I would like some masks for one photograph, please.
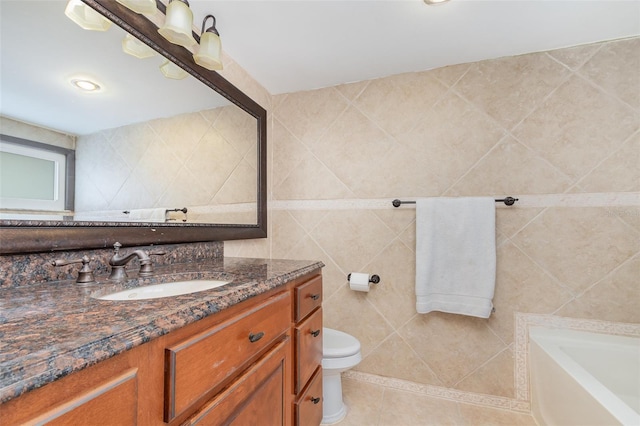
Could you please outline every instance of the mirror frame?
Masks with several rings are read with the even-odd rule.
[[[0,254],[8,254],[111,247],[117,241],[126,246],[267,238],[267,114],[265,109],[220,75],[195,64],[191,52],[180,46],[172,44],[159,35],[157,28],[151,21],[112,0],[81,0],[86,4],[182,68],[195,78],[257,119],[258,168],[257,173],[257,224],[230,224],[130,223],[2,220],[0,224]],[[165,5],[156,0],[159,10],[165,13]],[[194,37],[199,41],[198,35],[194,33]]]

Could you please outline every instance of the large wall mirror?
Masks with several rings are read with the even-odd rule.
[[[2,1],[0,12],[2,31],[1,127],[3,164],[22,153],[12,151],[13,147],[45,148],[49,138],[54,149],[67,153],[69,175],[58,169],[60,178],[67,178],[66,201],[62,210],[40,209],[0,200],[0,254],[86,248],[108,247],[116,241],[129,245],[241,239],[266,237],[266,110],[218,74],[196,65],[190,51],[167,41],[158,34],[156,22],[111,0],[82,0],[114,23],[107,31],[85,31],[64,15],[66,0],[25,1]],[[18,186],[33,186],[37,179],[24,163],[17,163],[16,173],[25,172],[6,192]],[[81,93],[71,82],[87,78],[101,86],[97,92]],[[137,50],[150,47],[155,55],[143,58],[124,53],[123,42]],[[165,5],[157,2],[161,14]]]

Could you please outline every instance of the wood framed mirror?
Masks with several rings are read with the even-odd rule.
[[[247,217],[247,203],[249,219],[215,220],[221,216],[202,214],[202,210],[214,212],[216,206],[200,202],[190,203],[182,199],[174,200],[160,199],[160,191],[154,191],[151,183],[146,183],[147,193],[159,192],[151,205],[134,205],[134,199],[146,198],[138,196],[129,198],[128,204],[116,203],[100,206],[104,209],[129,214],[128,206],[141,210],[149,210],[150,207],[172,209],[188,208],[190,213],[200,210],[201,216],[209,219],[168,222],[160,221],[126,221],[95,218],[79,215],[77,210],[59,220],[42,220],[33,216],[1,218],[0,223],[0,254],[22,253],[77,249],[109,247],[117,240],[125,246],[261,238],[266,237],[267,214],[266,205],[266,169],[267,127],[265,109],[236,87],[217,73],[195,64],[192,53],[183,47],[170,43],[158,34],[158,26],[144,16],[136,13],[112,0],[81,0],[87,5],[107,18],[114,24],[146,45],[187,73],[201,88],[196,91],[204,96],[219,97],[234,109],[235,121],[225,124],[225,128],[232,129],[241,121],[250,123],[251,146],[246,147],[246,168],[252,170],[250,174],[238,179],[255,185],[255,191],[245,199],[220,201],[220,192],[217,188],[218,197],[214,204],[219,203],[224,211],[234,210],[234,206]],[[172,181],[176,186],[172,193],[180,194],[180,188],[198,184],[207,189],[214,186],[190,171],[179,178],[172,177]],[[220,169],[222,164],[216,164],[206,158],[197,158],[201,168]],[[75,178],[76,187],[89,180],[78,166]],[[94,164],[84,169],[95,173],[97,158],[94,151],[84,151],[93,154]],[[76,206],[89,205],[77,196],[76,190]],[[226,195],[242,192],[226,188]],[[159,9],[164,13],[164,4],[157,2]],[[76,163],[83,159],[79,149]],[[170,192],[166,183],[163,194]],[[229,171],[226,181],[233,180]],[[162,136],[155,128],[152,134]],[[44,2],[14,2],[19,3],[48,3]]]

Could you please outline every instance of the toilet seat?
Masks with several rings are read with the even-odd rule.
[[[323,328],[323,358],[342,358],[354,356],[360,352],[361,347],[360,343],[357,339],[350,335],[341,331],[328,328]]]

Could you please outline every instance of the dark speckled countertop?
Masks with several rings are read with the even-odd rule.
[[[3,289],[0,301],[0,403],[15,397],[179,328],[304,275],[323,266],[322,262],[290,260],[276,260],[237,258],[224,258],[195,263],[181,264],[158,267],[154,276],[138,280],[137,274],[130,274],[130,282],[118,286],[106,281],[107,276],[97,276],[97,284],[82,286],[72,281],[47,282],[21,287]],[[192,280],[195,279],[217,279],[231,282],[223,287],[185,295],[140,301],[103,301],[92,297],[128,287],[172,281]]]

